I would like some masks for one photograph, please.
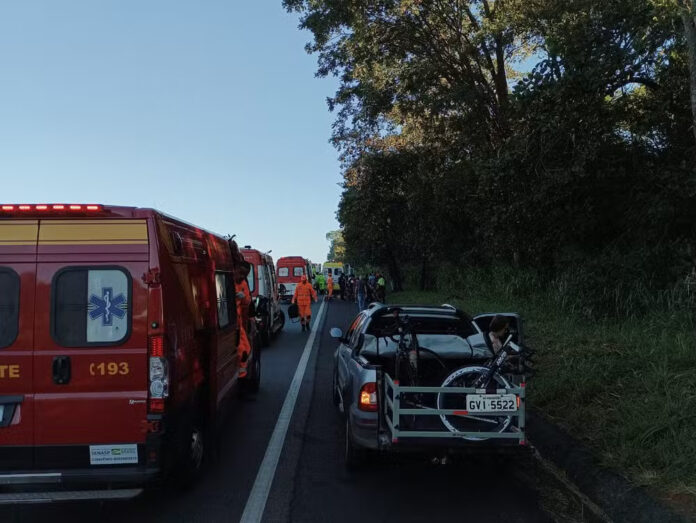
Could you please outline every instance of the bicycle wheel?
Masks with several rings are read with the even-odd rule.
[[[447,429],[454,433],[479,432],[504,432],[511,423],[511,416],[477,416],[473,414],[468,416],[456,415],[440,415],[441,420]],[[471,387],[479,376],[488,370],[485,366],[468,366],[457,369],[443,380],[441,387]],[[437,397],[437,409],[467,410],[466,395],[460,394],[439,393]],[[496,373],[492,378],[497,384],[499,388],[510,388],[509,382],[502,376]],[[481,441],[488,438],[472,436],[462,436],[462,438],[472,441]]]

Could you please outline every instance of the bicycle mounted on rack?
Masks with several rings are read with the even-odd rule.
[[[394,356],[394,378],[387,372],[382,372],[384,396],[380,413],[380,423],[385,426],[392,446],[407,440],[412,441],[431,439],[455,439],[468,442],[511,443],[526,444],[525,426],[526,416],[525,406],[526,394],[524,376],[531,373],[526,360],[532,351],[513,342],[513,335],[509,334],[498,353],[481,365],[467,365],[451,370],[437,352],[420,345],[416,328],[408,315],[401,315],[401,308],[392,308],[396,336],[388,336],[397,346]],[[438,386],[425,386],[421,374],[422,354],[427,354],[441,366],[445,377]]]

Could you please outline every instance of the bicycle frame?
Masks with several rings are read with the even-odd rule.
[[[409,365],[415,374],[415,378],[411,376],[412,385],[418,385],[418,377],[419,348],[417,336],[411,325],[408,316],[403,321],[399,316],[395,316],[399,331],[399,340],[397,349],[395,355],[395,378],[398,382],[400,378],[400,370],[402,358],[406,357]],[[411,336],[411,347],[406,347],[405,338],[406,334]],[[413,361],[411,360],[410,353],[415,351],[415,357]]]
[[[487,372],[483,374],[475,381],[474,386],[476,388],[487,388],[492,378],[501,368],[512,352],[519,354],[522,352],[522,348],[512,342],[512,337],[510,334],[500,350],[493,360],[483,366],[488,368]]]

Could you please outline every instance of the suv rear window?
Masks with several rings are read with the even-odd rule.
[[[18,333],[19,299],[20,283],[18,275],[14,271],[4,268],[0,268],[0,348],[9,347],[15,340]]]
[[[131,282],[129,274],[124,269],[108,267],[90,268],[77,267],[65,269],[57,273],[53,279],[51,331],[56,343],[66,347],[77,347],[121,344],[129,335],[131,320]]]

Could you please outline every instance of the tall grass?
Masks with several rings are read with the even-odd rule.
[[[630,289],[607,288],[602,296],[602,308],[611,303],[614,310],[602,316],[595,302],[585,303],[582,296],[575,295],[573,279],[569,276],[544,282],[536,275],[498,268],[486,270],[464,270],[441,273],[440,292],[406,292],[390,297],[393,302],[452,303],[469,312],[514,311],[521,313],[525,323],[526,342],[537,350],[537,375],[532,381],[530,391],[532,403],[576,436],[587,442],[607,465],[620,469],[637,483],[649,486],[664,494],[696,495],[696,343],[694,339],[691,305],[693,297],[687,284],[655,294],[647,285]]]

